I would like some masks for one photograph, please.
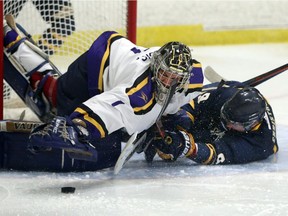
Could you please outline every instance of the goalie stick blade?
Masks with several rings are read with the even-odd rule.
[[[222,80],[226,81],[226,79],[224,78],[214,70],[211,66],[207,66],[204,71],[204,75],[208,81],[212,83],[216,82],[220,82]]]
[[[32,130],[37,127],[41,125],[42,123],[43,122],[30,121],[12,120],[4,120],[0,121],[0,131],[3,132],[8,132],[25,133],[31,133]]]
[[[114,174],[117,175],[127,162],[133,155],[137,150],[137,149],[146,139],[147,134],[146,132],[138,139],[136,139],[138,134],[136,131],[130,138],[126,144],[119,157],[114,168]]]

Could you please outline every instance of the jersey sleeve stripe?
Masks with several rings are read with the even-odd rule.
[[[202,67],[201,63],[193,63],[193,67],[198,68],[202,68]]]
[[[201,89],[203,86],[203,84],[199,83],[200,84],[190,84],[188,85],[188,89],[198,89],[196,88]]]
[[[207,144],[207,146],[209,149],[210,150],[210,154],[207,160],[202,163],[202,164],[206,165],[214,163],[216,156],[216,151],[213,145],[211,144]]]
[[[78,113],[81,115],[77,117],[80,118],[84,120],[84,121],[89,123],[93,125],[99,132],[101,138],[104,138],[106,136],[107,132],[107,130],[104,123],[100,118],[99,116],[95,114],[91,111],[87,111],[83,109],[85,107],[80,108],[79,106],[74,112],[74,113]],[[93,113],[93,117],[92,117],[88,114]],[[85,106],[86,108],[84,109],[88,109],[91,110],[89,108]],[[91,130],[94,131],[96,130]],[[83,104],[82,106],[84,106]]]
[[[133,94],[143,88],[143,86],[147,85],[148,81],[148,77],[146,77],[146,78],[135,87],[134,87],[127,92],[127,96],[128,94],[129,96]]]
[[[129,98],[130,104],[135,114],[140,115],[148,113],[154,106],[156,104],[155,95],[153,88],[154,88],[153,85],[151,77],[151,73],[149,69],[147,69],[143,74],[136,79],[132,87],[126,89],[126,94],[127,94]]]
[[[194,100],[191,100],[189,103],[189,105],[193,108],[191,109],[195,109],[195,104]]]
[[[201,64],[202,63],[196,62],[194,59],[193,68],[191,72],[191,76],[189,80],[188,88],[186,94],[189,93],[196,91],[201,91],[201,90],[203,86],[204,77]]]
[[[143,106],[141,107],[134,107],[133,109],[135,113],[140,113],[138,112],[145,111],[146,110],[154,104],[153,102],[155,101],[155,96],[154,93],[150,101]]]
[[[195,117],[191,114],[192,113],[186,112],[188,117],[189,117],[189,118],[194,124],[195,120]]]

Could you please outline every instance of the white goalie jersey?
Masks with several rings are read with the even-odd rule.
[[[121,129],[125,129],[130,135],[136,132],[141,132],[148,129],[154,124],[162,108],[155,100],[155,88],[153,78],[153,74],[150,68],[151,59],[153,52],[160,49],[156,47],[152,48],[146,48],[137,46],[122,36],[115,32],[104,32],[93,44],[88,52],[88,72],[89,88],[93,90],[97,89],[101,93],[94,96],[82,104],[72,113],[71,118],[79,118],[86,122],[88,129],[94,136],[103,138],[114,131]],[[187,91],[176,92],[170,102],[164,114],[175,114],[181,106],[187,103],[199,94],[203,84],[203,75],[200,63],[195,62]]]

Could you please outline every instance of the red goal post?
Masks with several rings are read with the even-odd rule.
[[[75,0],[62,0],[56,1],[52,6],[51,1],[34,1],[30,0],[24,1],[11,1],[8,4],[5,0],[0,2],[0,7],[2,18],[6,14],[10,14],[14,15],[16,22],[23,26],[28,33],[32,35],[33,40],[49,55],[52,62],[56,61],[55,64],[65,62],[65,66],[59,66],[66,69],[69,64],[82,53],[86,51],[97,37],[105,30],[114,30],[124,35],[133,42],[136,43],[137,13],[137,0],[95,0],[91,1]],[[11,102],[11,97],[5,81],[3,85],[3,52],[1,52],[1,59],[0,63],[1,67],[0,88],[3,96],[0,101],[0,120],[5,119],[6,105],[4,104],[16,104]],[[1,47],[3,47],[3,32],[1,34]],[[49,4],[43,5],[40,4],[49,2]],[[3,25],[3,18],[0,23]],[[5,111],[3,112],[5,106]]]
[[[1,66],[0,71],[0,95],[2,95],[2,97],[0,99],[0,120],[4,119],[3,118],[3,72],[4,68],[3,61],[3,51],[2,51],[0,55],[0,68]],[[1,30],[1,37],[0,48],[1,46],[3,50],[3,10],[2,11],[3,7],[3,1],[0,1],[0,15],[2,18],[0,22],[2,27]]]

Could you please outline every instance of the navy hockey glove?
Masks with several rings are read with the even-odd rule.
[[[177,129],[179,127],[184,129],[185,130],[189,130],[193,122],[189,116],[188,112],[186,110],[180,109],[176,114],[164,116],[161,118],[164,128],[169,131],[173,131]]]
[[[196,155],[197,149],[194,140],[193,136],[189,133],[185,131],[180,130],[173,132],[169,131],[165,131],[165,135],[164,139],[161,139],[160,137],[152,142],[152,145],[156,147],[158,155],[163,159],[166,160],[170,160],[174,161],[178,159],[176,158],[187,156],[185,157],[190,157]]]

